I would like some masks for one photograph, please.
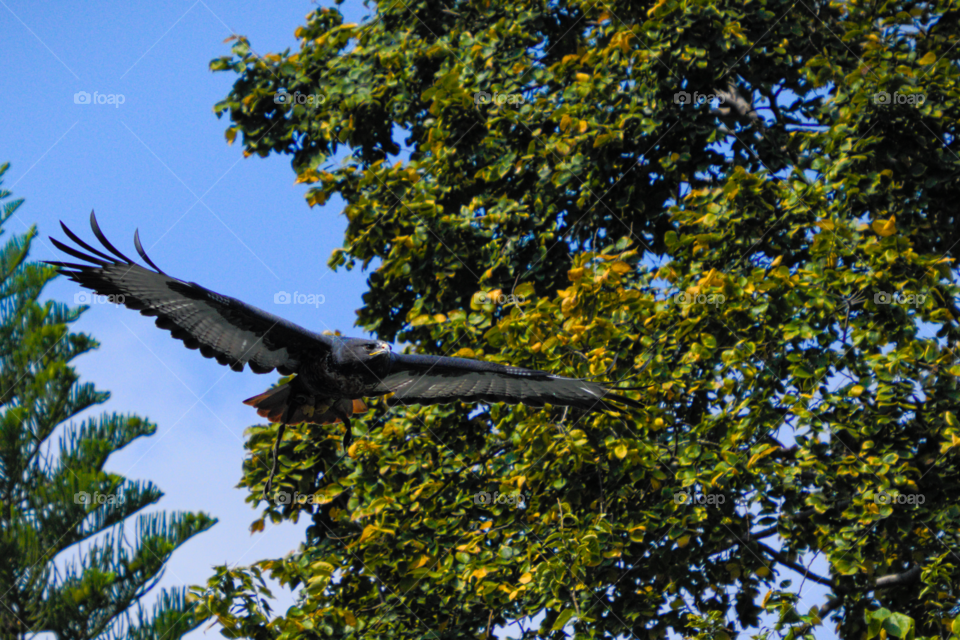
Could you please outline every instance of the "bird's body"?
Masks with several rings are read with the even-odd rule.
[[[137,265],[108,242],[91,213],[91,228],[108,254],[83,241],[63,224],[64,231],[81,249],[51,239],[58,248],[85,263],[51,262],[72,280],[145,315],[158,317],[155,324],[200,353],[240,372],[247,366],[257,374],[276,370],[285,375],[297,374],[292,380],[245,401],[257,408],[258,414],[280,424],[346,422],[349,431],[349,415],[366,409],[362,398],[388,395],[388,404],[435,404],[455,402],[502,402],[540,407],[546,404],[575,407],[588,411],[616,409],[610,401],[635,407],[639,404],[591,381],[556,376],[545,372],[469,359],[394,353],[386,342],[315,333],[241,301],[167,275],[153,263],[143,250],[137,233],[134,237],[135,250],[153,270]]]

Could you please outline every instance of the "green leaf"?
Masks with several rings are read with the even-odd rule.
[[[557,617],[551,629],[553,631],[557,631],[562,630],[575,615],[575,610],[571,609],[564,609]]]

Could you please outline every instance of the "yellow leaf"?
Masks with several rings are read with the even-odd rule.
[[[578,125],[579,131],[580,133],[584,133],[586,132],[588,128],[588,124],[585,120],[581,120]]]
[[[610,268],[616,273],[621,275],[632,271],[632,267],[628,263],[621,261],[617,261],[612,264]]]
[[[658,0],[657,4],[647,11],[647,16],[652,17],[656,11],[662,7],[666,4],[666,0]]]
[[[485,577],[490,573],[486,568],[480,567],[482,568],[477,569],[471,573],[471,577],[474,577],[481,581]]]
[[[951,443],[941,443],[941,447],[940,454],[944,453],[948,450],[959,445],[960,445],[960,438],[955,434],[951,434]]]
[[[356,627],[357,623],[356,617],[350,611],[344,611],[344,620],[348,626]]]
[[[835,227],[835,223],[831,220],[824,220],[816,222],[816,226],[824,230],[829,231],[833,231]]]
[[[367,539],[369,538],[379,531],[377,527],[373,525],[367,525],[364,529],[359,540],[361,544]]]
[[[576,78],[578,82],[586,82],[590,80],[591,76],[587,74],[578,72],[577,74],[576,72]]]
[[[582,278],[584,274],[585,269],[581,267],[580,268],[570,269],[567,273],[569,280],[576,281]]]
[[[771,264],[771,268],[775,268],[779,267],[782,262],[783,258],[782,254],[776,258],[774,260]]]
[[[295,184],[308,183],[314,183],[320,180],[320,177],[316,170],[310,169],[306,169],[298,174]]]
[[[937,61],[937,57],[933,51],[930,51],[925,55],[919,60],[918,59],[918,64],[923,65],[930,65]]]
[[[860,397],[865,390],[862,385],[857,385],[850,389],[849,394],[852,397]]]
[[[773,445],[770,445],[751,457],[746,466],[749,470],[756,462],[772,453],[777,450],[777,447]]]
[[[326,194],[321,190],[314,190],[310,191],[306,197],[307,202],[309,206],[320,205],[324,204],[326,202],[327,198]]]
[[[528,572],[525,572],[519,579],[519,583],[523,585],[528,583],[532,581],[533,577],[532,573]]]
[[[621,443],[615,447],[614,452],[617,458],[621,460],[625,458],[628,452],[628,448],[625,444]]]
[[[882,237],[887,237],[892,235],[897,232],[895,216],[893,215],[886,221],[874,221],[871,225],[872,230]]]
[[[944,414],[944,418],[948,425],[955,428],[958,426],[958,421],[954,413],[950,411],[946,411]]]
[[[560,121],[560,127],[561,131],[566,131],[569,127],[572,120],[570,116],[565,114],[562,117]]]
[[[680,548],[685,548],[690,543],[691,537],[690,535],[685,535],[678,539],[677,543]]]
[[[769,576],[771,572],[769,568],[764,566],[759,568],[755,572],[757,576],[761,577],[765,577]]]
[[[229,144],[227,145],[232,145],[235,140],[237,136],[238,130],[232,126],[225,131],[225,138]]]
[[[698,291],[700,287],[707,287],[722,284],[722,276],[717,274],[716,269],[711,269],[705,276],[698,281],[697,285]]]

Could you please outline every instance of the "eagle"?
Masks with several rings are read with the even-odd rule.
[[[286,426],[307,423],[321,425],[342,422],[346,430],[345,445],[351,436],[350,416],[367,411],[363,398],[386,396],[387,405],[428,405],[459,402],[524,404],[535,408],[550,405],[576,408],[587,412],[618,410],[617,404],[639,409],[640,404],[594,381],[554,375],[543,371],[464,358],[397,353],[384,341],[316,333],[242,301],[166,274],[145,253],[136,230],[133,247],[150,269],[131,260],[107,240],[92,211],[89,225],[104,251],[82,240],[61,221],[62,230],[77,248],[50,237],[56,248],[83,262],[46,261],[62,274],[83,286],[156,320],[156,325],[204,356],[240,372],[247,366],[260,375],[276,370],[290,380],[243,402],[256,408],[258,414],[279,425],[270,475],[263,493],[269,493],[276,471],[279,447]]]

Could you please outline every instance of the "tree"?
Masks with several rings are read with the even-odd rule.
[[[17,640],[47,631],[62,639],[177,639],[201,623],[183,588],[163,589],[150,613],[138,601],[156,584],[169,557],[181,545],[216,522],[204,513],[156,513],[137,516],[133,533],[124,528],[129,518],[160,499],[162,492],[150,482],[132,482],[103,468],[108,456],[139,437],[153,434],[157,426],[133,415],[106,414],[85,419],[78,425],[68,421],[79,413],[108,399],[109,394],[80,381],[70,362],[98,345],[90,336],[68,330],[84,310],[53,301],[38,302],[46,284],[57,275],[54,268],[26,261],[36,229],[32,227],[26,234],[9,239],[0,251],[0,524],[0,638]],[[0,226],[10,220],[23,200],[6,201],[0,215]],[[0,190],[0,199],[7,199],[11,192]],[[0,165],[0,177],[10,165]]]
[[[832,613],[840,637],[942,635],[960,612],[957,389],[960,310],[953,264],[960,235],[954,203],[960,172],[957,2],[543,2],[418,1],[369,4],[374,13],[361,24],[346,24],[337,8],[318,8],[297,31],[299,51],[258,56],[245,37],[211,67],[239,74],[232,91],[214,110],[229,114],[228,142],[241,135],[245,155],[287,154],[312,206],[340,194],[350,226],[332,267],[375,266],[359,317],[361,327],[429,353],[466,355],[573,375],[598,375],[639,388],[645,411],[597,416],[494,406],[374,411],[354,429],[357,441],[344,453],[331,430],[299,429],[284,444],[287,501],[268,504],[268,518],[313,519],[304,547],[292,557],[256,565],[291,585],[305,585],[299,605],[274,621],[251,605],[227,624],[286,637],[484,637],[506,621],[537,619],[523,637],[729,636],[758,628],[761,613],[774,614],[778,632],[812,638]],[[223,612],[236,592],[252,603],[256,575],[242,570],[210,582],[205,607]],[[816,582],[831,594],[811,611],[795,607],[806,584]],[[273,426],[252,429],[251,456],[266,456]],[[256,499],[265,473],[248,460],[245,479]],[[826,561],[826,572],[807,569],[814,557]],[[496,490],[513,500],[484,504]]]

